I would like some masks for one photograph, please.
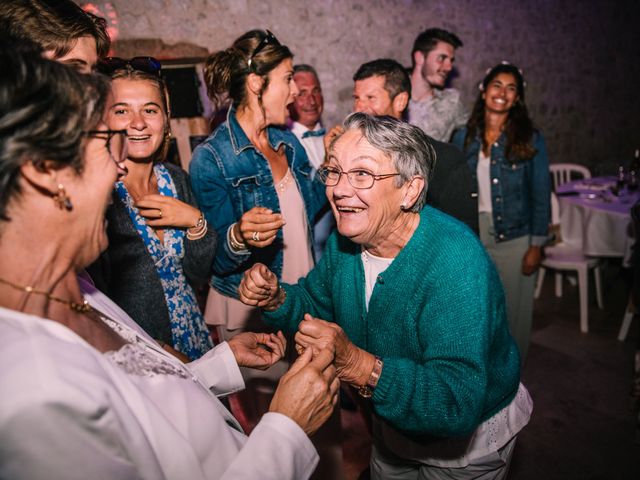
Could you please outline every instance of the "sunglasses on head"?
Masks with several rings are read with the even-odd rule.
[[[125,69],[129,66],[134,70],[145,72],[159,77],[161,70],[161,63],[153,57],[147,56],[140,56],[129,59],[129,60],[118,57],[107,57],[100,60],[97,67],[100,72],[107,75],[112,75],[116,70]]]
[[[266,35],[260,42],[251,55],[248,61],[248,67],[251,68],[254,57],[260,53],[266,46],[271,45],[280,46],[280,43],[270,30],[266,30]]]

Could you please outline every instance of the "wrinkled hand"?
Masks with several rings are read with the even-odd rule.
[[[335,323],[312,317],[310,314],[305,314],[303,321],[299,324],[298,331],[295,335],[296,345],[307,350],[311,349],[314,355],[318,355],[320,351],[329,350],[334,352],[336,369],[339,377],[346,382],[358,385],[365,384],[373,367],[375,359],[373,355],[359,348],[351,342],[341,327]]]
[[[327,132],[323,138],[323,143],[325,148],[325,152],[328,152],[332,141],[338,136],[345,132],[344,127],[340,125],[336,125]]]
[[[312,435],[330,416],[336,404],[340,383],[337,377],[335,368],[332,364],[334,354],[327,350],[321,351],[313,360],[310,348],[294,362],[290,369],[281,379],[270,405],[269,411],[284,414],[293,420],[304,430],[307,435]]]
[[[174,227],[189,228],[195,226],[200,218],[201,212],[190,205],[175,198],[165,196],[158,194],[150,194],[143,197],[135,203],[140,213],[146,220],[148,225],[152,227]]]
[[[275,240],[277,232],[285,223],[281,214],[275,213],[270,209],[263,207],[254,207],[243,214],[241,218],[234,226],[234,235],[236,239],[254,247],[262,248],[268,246]],[[257,231],[258,236],[258,240],[254,240],[254,235]]]
[[[530,246],[523,258],[522,263],[522,273],[527,276],[531,275],[537,271],[540,266],[542,259],[542,248],[539,246]]]
[[[228,343],[232,351],[239,366],[259,369],[264,370],[270,367],[283,357],[286,349],[286,340],[281,331],[276,334],[245,332],[239,334],[231,338]]]
[[[247,305],[256,306],[269,309],[278,306],[279,293],[279,283],[276,275],[267,268],[264,264],[256,263],[249,269],[245,271],[238,290],[240,300]]]

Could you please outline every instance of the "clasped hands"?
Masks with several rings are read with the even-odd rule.
[[[295,421],[310,436],[328,419],[337,403],[339,384],[335,368],[332,363],[333,353],[327,349],[314,356],[310,350],[299,357],[281,379],[268,410],[285,415]],[[287,342],[281,331],[275,334],[244,332],[231,338],[228,342],[239,366],[265,369],[277,362],[284,354]]]
[[[304,318],[299,325],[298,330],[295,336],[296,348],[300,351],[311,349],[314,358],[324,350],[332,351],[335,357],[334,362],[339,378],[348,383],[356,385],[365,385],[376,361],[374,355],[361,349],[352,343],[339,325],[305,314]],[[276,310],[284,300],[279,285],[276,275],[263,264],[257,263],[246,271],[239,287],[240,300],[246,304],[260,307],[267,310]]]

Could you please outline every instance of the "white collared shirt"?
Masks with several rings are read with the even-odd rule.
[[[309,160],[315,172],[320,166],[324,162],[325,152],[323,140],[323,136],[308,137],[303,139],[302,137],[304,133],[310,130],[306,126],[294,121],[291,126],[291,132],[296,136],[303,146],[309,158]],[[319,121],[312,130],[313,131],[321,130],[322,126]]]

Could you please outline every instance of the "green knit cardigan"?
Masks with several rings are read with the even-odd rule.
[[[367,311],[365,304],[365,285],[360,246],[334,232],[328,242],[322,259],[312,271],[296,285],[282,285],[287,294],[285,303],[274,312],[265,312],[264,318],[271,326],[294,332],[305,313],[340,325],[355,345],[382,358],[385,364],[372,398],[375,413],[414,439],[426,436],[457,437],[469,434],[482,422],[510,403],[517,391],[519,383],[519,355],[506,321],[503,287],[495,267],[477,238],[465,225],[437,210],[427,206],[421,213],[420,223],[412,237],[387,269],[378,276]]]

